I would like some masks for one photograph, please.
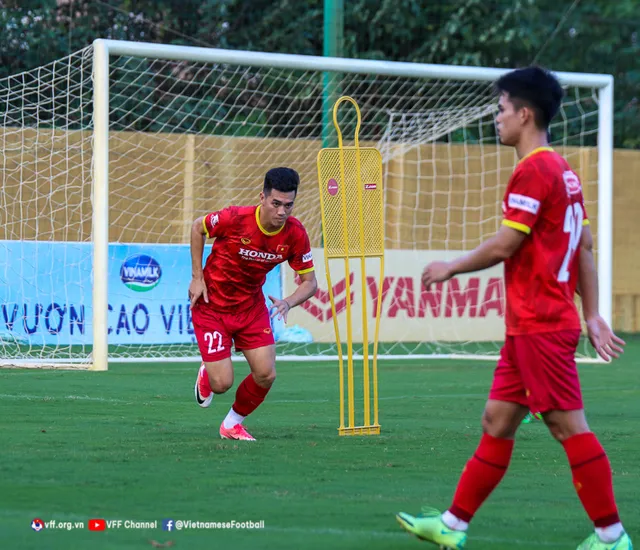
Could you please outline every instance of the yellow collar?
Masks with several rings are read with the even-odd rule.
[[[553,152],[553,148],[547,146],[545,147],[539,147],[535,149],[523,157],[519,162],[520,163],[534,155],[535,155],[541,152],[549,151]]]
[[[263,234],[267,236],[272,236],[276,235],[281,232],[286,224],[286,221],[285,223],[282,227],[273,232],[269,232],[261,225],[260,218],[260,211],[261,205],[258,205],[255,212],[256,224],[257,222],[258,227]]]

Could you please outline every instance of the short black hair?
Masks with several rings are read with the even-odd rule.
[[[537,66],[530,67],[514,70],[500,77],[495,84],[496,91],[500,94],[506,91],[510,100],[517,109],[527,106],[533,109],[536,126],[543,130],[547,129],[551,121],[557,113],[560,107],[564,92],[557,78],[549,71]]]
[[[293,169],[285,167],[271,168],[265,175],[263,191],[268,196],[273,189],[285,193],[294,191],[297,194],[298,187],[300,182],[299,174]]]

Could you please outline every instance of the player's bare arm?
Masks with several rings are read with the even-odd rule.
[[[203,223],[204,217],[199,217],[193,222],[191,232],[190,243],[190,247],[192,263],[192,279],[190,283],[188,292],[191,309],[202,295],[206,303],[209,303],[206,286],[204,279],[202,264],[203,253],[206,240],[206,231]]]
[[[288,313],[290,309],[304,302],[314,295],[317,289],[317,282],[315,272],[311,272],[305,273],[299,275],[301,282],[293,293],[289,296],[281,300],[269,295],[269,298],[273,304],[274,312],[273,310],[272,317],[278,316],[278,319],[282,319],[286,322]]]
[[[495,235],[464,256],[448,262],[440,261],[430,263],[422,273],[422,283],[427,289],[434,283],[445,281],[458,274],[479,271],[489,268],[512,256],[518,249],[526,236],[522,231],[503,225]]]
[[[604,360],[608,361],[613,358],[618,358],[620,353],[623,353],[624,340],[615,335],[604,319],[600,315],[598,309],[598,280],[595,262],[593,255],[593,238],[588,225],[583,228],[580,244],[578,290],[581,297],[583,313],[585,320],[590,341],[596,351]]]

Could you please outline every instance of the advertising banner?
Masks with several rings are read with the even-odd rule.
[[[86,345],[92,343],[92,247],[90,243],[33,242],[25,241],[0,241],[0,339],[32,345]],[[188,297],[188,287],[191,280],[191,259],[188,245],[110,244],[109,250],[108,297],[109,308],[108,317],[109,344],[171,344],[195,342]],[[278,265],[268,276],[263,291],[265,295],[270,294],[281,298],[281,273]],[[273,328],[276,339],[283,329],[282,322],[275,322]],[[205,256],[210,252],[207,245]]]
[[[380,342],[468,341],[490,341],[503,339],[505,298],[502,265],[478,273],[458,276],[445,283],[436,284],[428,291],[422,288],[421,275],[424,268],[431,261],[452,259],[464,252],[447,251],[390,250],[385,253],[385,275],[380,281],[380,264],[378,259],[367,259],[364,288],[361,279],[360,260],[350,260],[350,280],[352,300],[352,328],[355,342],[362,342],[362,300],[366,303],[369,331],[369,342],[373,341],[374,318],[380,284],[382,291]],[[313,298],[289,314],[288,324],[297,324],[311,332],[314,342],[335,342],[333,321],[322,249],[313,249],[319,288]],[[346,280],[343,260],[332,259],[330,263],[332,288],[334,292],[342,340],[346,342]],[[297,285],[295,273],[285,266],[284,295],[289,295]]]

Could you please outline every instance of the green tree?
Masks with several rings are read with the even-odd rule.
[[[507,67],[525,66],[535,61],[554,70],[609,73],[615,75],[615,146],[640,148],[640,116],[638,104],[640,93],[640,13],[637,0],[589,0],[571,5],[553,0],[461,0],[456,2],[412,0],[350,0],[345,3],[345,55],[351,57],[468,65]],[[129,40],[316,55],[322,55],[323,0],[45,0],[0,1],[0,77],[31,69],[89,45],[95,37]]]

